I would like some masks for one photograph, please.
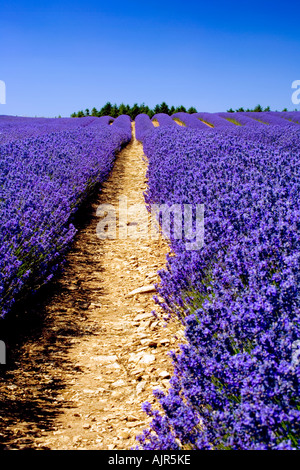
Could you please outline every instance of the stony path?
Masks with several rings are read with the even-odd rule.
[[[131,143],[119,154],[109,180],[104,184],[101,192],[90,208],[86,224],[78,234],[73,247],[67,258],[67,264],[64,273],[57,282],[51,299],[45,305],[41,302],[33,316],[33,324],[37,317],[41,323],[34,334],[21,341],[15,361],[0,377],[1,408],[0,427],[0,449],[129,449],[135,445],[135,438],[150,421],[141,410],[141,404],[147,400],[154,403],[152,392],[155,387],[168,388],[172,367],[168,352],[178,347],[182,334],[180,324],[174,321],[164,328],[162,316],[157,319],[150,313],[155,307],[152,291],[128,295],[137,288],[151,286],[158,281],[157,270],[164,267],[168,246],[163,239],[143,238],[111,239],[101,240],[97,237],[96,229],[100,219],[96,214],[99,204],[108,203],[118,208],[119,198],[126,196],[129,209],[134,204],[144,204],[143,192],[146,188],[146,163],[143,159],[142,145],[133,138]],[[132,213],[128,220],[127,230],[135,230],[136,213]]]

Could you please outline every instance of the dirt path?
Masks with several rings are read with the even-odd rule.
[[[87,222],[77,236],[72,250],[67,257],[67,267],[55,286],[54,293],[44,306],[42,301],[28,314],[37,330],[20,343],[14,361],[0,377],[1,408],[0,425],[0,448],[7,449],[129,449],[136,444],[135,438],[149,422],[147,416],[141,410],[141,404],[147,400],[154,403],[152,392],[155,387],[166,388],[173,369],[167,352],[176,348],[182,335],[180,325],[176,321],[163,328],[164,321],[156,319],[151,313],[155,306],[152,292],[127,296],[130,292],[143,286],[149,286],[158,281],[156,271],[164,266],[168,246],[163,239],[143,238],[111,239],[101,240],[97,237],[96,228],[100,219],[96,215],[97,206],[106,202],[117,208],[120,196],[128,197],[128,207],[135,203],[144,204],[143,192],[146,188],[146,164],[143,160],[142,145],[134,139],[118,156],[113,172],[87,214]]]

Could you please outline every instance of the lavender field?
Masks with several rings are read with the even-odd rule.
[[[299,303],[300,221],[300,129],[297,124],[300,113],[239,113],[198,113],[192,116],[178,116],[187,128],[174,126],[169,119],[158,116],[160,127],[153,131],[146,117],[136,119],[137,133],[143,142],[144,151],[149,161],[146,201],[150,209],[152,204],[205,204],[205,244],[203,250],[188,252],[182,240],[170,239],[175,256],[169,257],[166,270],[160,272],[161,284],[158,291],[165,301],[161,304],[168,316],[178,315],[185,328],[186,344],[182,346],[180,355],[173,354],[175,373],[168,393],[157,390],[155,394],[164,412],[155,411],[146,402],[144,409],[153,419],[151,427],[139,437],[141,449],[298,449],[300,442],[300,412],[299,389],[300,370],[299,351],[300,318]],[[207,129],[195,129],[194,116],[208,125]]]
[[[151,118],[146,114],[138,114],[133,124],[129,115],[54,119],[0,116],[0,318],[7,318],[14,306],[25,300],[56,276],[63,264],[66,253],[71,249],[77,229],[74,224],[74,216],[80,207],[109,176],[118,152],[132,140],[131,126],[135,125],[135,136],[147,159],[145,203],[149,212],[154,205],[204,205],[204,247],[187,251],[185,241],[171,234],[169,242],[172,251],[164,270],[159,271],[156,302],[163,310],[167,321],[176,318],[184,329],[185,343],[180,346],[180,353],[171,352],[174,368],[168,391],[157,389],[154,393],[159,410],[147,401],[143,406],[144,413],[152,418],[150,425],[137,438],[139,450],[224,450],[276,450],[300,448],[300,310],[299,306],[300,256],[300,112],[277,112],[193,113],[177,112],[172,115],[157,113]]]
[[[110,127],[108,118],[56,119],[0,117],[0,215],[1,219],[0,236],[0,317],[3,317],[20,298],[25,298],[51,279],[63,260],[63,256],[74,238],[76,230],[72,222],[72,218],[80,205],[91,193],[96,185],[104,181],[110,172],[116,154],[131,138],[130,119],[126,116],[117,118]]]

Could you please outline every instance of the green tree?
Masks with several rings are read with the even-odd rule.
[[[160,105],[157,104],[154,108],[154,114],[158,114],[162,111],[160,111],[160,108],[161,110]]]
[[[180,106],[176,108],[175,109],[175,113],[181,112],[185,112],[185,113],[187,112],[185,107],[181,105],[182,106]]]
[[[117,118],[119,115],[119,108],[115,103],[111,108],[110,116],[114,118]]]
[[[144,104],[146,103],[142,103],[140,106],[140,112],[141,114],[145,114],[149,115],[150,110],[151,111],[149,107]]]
[[[85,116],[89,116],[90,114],[90,112],[88,108],[86,108],[85,111]]]
[[[100,116],[110,116],[110,114],[111,116],[112,106],[110,102],[107,102],[100,110],[98,114]]]
[[[129,114],[131,118],[132,119],[134,120],[139,113],[140,115],[140,108],[138,104],[136,103],[135,103],[130,110],[130,114]]]
[[[190,114],[198,113],[197,112],[197,111],[195,107],[191,107],[186,111]]]
[[[234,113],[234,111],[231,107],[229,110],[226,111],[229,113]]]
[[[242,107],[240,107],[240,108],[235,111],[237,112],[244,112],[244,108]]]
[[[91,113],[91,115],[95,117],[98,116],[98,112],[96,108],[94,107],[93,106]]]
[[[264,112],[269,112],[270,110],[270,106],[267,106],[264,110]]]
[[[253,111],[256,112],[262,112],[263,110],[261,106],[261,105],[258,104],[254,109]]]
[[[169,109],[168,105],[164,102],[162,102],[160,106],[160,113],[169,114]]]
[[[285,108],[281,111],[283,112],[287,112],[288,110],[289,109]]]
[[[127,108],[125,104],[123,103],[121,103],[119,107],[119,115],[123,115],[127,114]]]

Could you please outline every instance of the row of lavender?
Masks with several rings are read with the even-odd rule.
[[[15,140],[19,139],[23,140],[27,138],[34,137],[53,132],[58,132],[64,130],[69,130],[87,127],[94,123],[98,126],[107,126],[109,123],[114,121],[114,118],[107,116],[99,118],[92,117],[76,118],[72,119],[68,118],[56,118],[52,119],[48,118],[35,118],[11,116],[0,116],[0,145]]]
[[[156,114],[151,120],[147,115],[143,114],[137,116],[136,121],[136,136],[138,140],[143,141],[144,135],[147,131],[154,129],[153,121],[158,121],[159,127],[172,126],[177,126],[175,120],[179,121],[186,127],[202,130],[207,130],[214,128],[233,129],[237,127],[258,128],[263,128],[267,125],[276,125],[282,127],[287,127],[300,124],[300,112],[246,112],[224,113],[199,113],[191,114],[180,112],[170,116],[166,114]]]
[[[300,448],[300,407],[299,392],[300,370],[300,311],[299,307],[300,255],[300,131],[297,124],[275,125],[237,126],[230,123],[217,129],[197,130],[167,124],[153,130],[144,116],[136,118],[136,131],[143,141],[145,153],[149,161],[146,201],[149,208],[154,204],[205,204],[205,242],[202,250],[187,251],[183,240],[170,239],[175,256],[168,258],[167,269],[161,272],[160,294],[164,299],[163,307],[168,314],[176,313],[185,326],[186,344],[181,346],[181,354],[172,353],[174,370],[169,393],[155,392],[162,411],[158,412],[147,403],[143,407],[153,419],[150,427],[138,438],[141,449],[296,449]]]
[[[67,119],[0,118],[0,216],[1,220],[0,233],[0,317],[4,316],[11,308],[17,299],[23,298],[51,279],[61,264],[65,253],[74,237],[76,230],[71,220],[79,206],[95,186],[106,179],[112,167],[116,152],[131,139],[131,125],[129,116],[119,116],[110,127],[108,119],[85,118],[81,120]]]

